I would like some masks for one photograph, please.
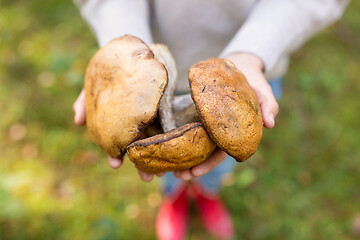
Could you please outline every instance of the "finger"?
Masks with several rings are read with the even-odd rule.
[[[279,111],[279,106],[273,94],[271,87],[267,83],[267,87],[263,87],[261,91],[256,91],[258,96],[261,109],[263,118],[264,125],[265,127],[270,129],[274,127],[275,125],[275,118]]]
[[[217,148],[210,156],[208,159],[196,166],[191,169],[191,175],[197,177],[204,175],[208,173],[212,170],[223,161],[227,156],[227,154],[219,148]]]
[[[123,159],[121,158],[114,158],[110,156],[108,156],[108,162],[110,166],[114,169],[116,169],[120,167],[121,167],[121,166],[123,163]]]
[[[188,169],[181,171],[177,171],[175,175],[175,172],[174,175],[178,178],[179,178],[184,181],[189,181],[195,177],[192,174],[190,169]]]
[[[251,87],[255,92],[258,98],[262,113],[264,125],[265,127],[270,129],[275,126],[275,118],[279,110],[279,106],[275,98],[271,87],[263,74],[256,69],[252,69],[242,68],[244,74],[247,78],[248,82]]]
[[[153,178],[154,174],[143,172],[139,170],[138,169],[138,173],[141,179],[145,182],[150,182]]]
[[[165,173],[156,173],[157,178],[158,177],[161,177],[165,175]]]
[[[278,113],[279,109],[279,106],[274,96],[272,89],[264,77],[258,77],[258,79],[262,79],[261,81],[259,80],[259,84],[251,86],[254,90],[258,98],[262,114],[264,125],[265,127],[270,129],[274,127],[275,125],[275,118]]]
[[[277,114],[279,110],[279,107],[277,102],[275,101],[268,101],[262,104],[261,105],[261,109],[263,117],[264,126],[269,129],[273,128],[275,125],[275,117]]]
[[[85,124],[86,119],[85,102],[85,92],[83,88],[80,94],[77,99],[73,105],[73,109],[75,113],[74,120],[75,124],[77,125],[81,125]]]

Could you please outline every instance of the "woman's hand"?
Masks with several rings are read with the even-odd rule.
[[[275,125],[275,118],[279,110],[279,106],[273,94],[272,90],[265,77],[263,71],[264,66],[262,60],[256,56],[252,54],[246,53],[233,53],[225,58],[232,61],[235,65],[245,76],[249,84],[253,89],[257,95],[260,106],[262,113],[263,118],[264,126],[269,129],[273,128]]]

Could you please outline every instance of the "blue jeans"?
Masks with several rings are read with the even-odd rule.
[[[230,156],[228,156],[223,162],[216,167],[210,172],[202,176],[197,179],[206,191],[212,193],[216,193],[219,191],[221,184],[221,179],[224,174],[228,173],[233,171],[237,163],[235,159]],[[172,172],[167,172],[163,178],[163,187],[165,195],[170,195],[175,192],[178,188],[181,183],[182,185],[182,180],[175,177]],[[282,94],[282,78],[277,78],[269,81],[269,83],[272,88],[274,95],[277,100],[281,98]]]

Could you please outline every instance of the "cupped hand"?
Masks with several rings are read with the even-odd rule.
[[[260,106],[262,113],[264,125],[265,127],[270,129],[275,126],[275,118],[279,110],[279,106],[275,98],[271,88],[266,79],[263,72],[264,66],[262,60],[256,56],[252,54],[246,53],[233,53],[225,58],[232,61],[235,65],[245,76],[249,84],[253,89],[257,95]]]
[[[76,100],[73,105],[73,109],[75,114],[74,118],[74,122],[75,124],[80,126],[85,124],[86,123],[86,119],[85,98],[85,92],[83,88],[80,94]],[[110,156],[108,156],[108,162],[109,164],[113,169],[117,169],[121,167],[123,163],[123,158],[114,158]],[[142,171],[138,170],[139,175],[141,179],[145,182],[150,182],[153,178],[154,174],[147,173]],[[164,175],[164,173],[158,173],[157,176],[160,177]]]

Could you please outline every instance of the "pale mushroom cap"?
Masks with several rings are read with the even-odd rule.
[[[244,75],[237,69],[233,63],[227,60],[215,58],[200,62],[190,68],[189,73],[189,80],[191,88],[191,94],[196,106],[197,111],[204,125],[212,139],[226,152],[238,161],[244,161],[256,152],[258,146],[262,136],[262,130],[263,124],[261,110],[255,93],[249,85]]]
[[[154,59],[154,55],[146,44],[139,39],[128,35],[113,40],[98,51],[91,60],[86,71],[85,82],[86,110],[86,119],[87,125],[90,135],[95,142],[112,157],[119,157],[126,151],[126,147],[132,142],[140,137],[141,132],[152,120],[156,115],[160,99],[164,92],[167,84],[167,72],[165,68],[158,60]]]
[[[170,131],[169,132],[133,142],[127,149],[129,158],[131,160],[135,167],[144,172],[155,173],[185,170],[197,165],[208,158],[215,149],[216,145],[210,138],[201,123],[190,123]]]

